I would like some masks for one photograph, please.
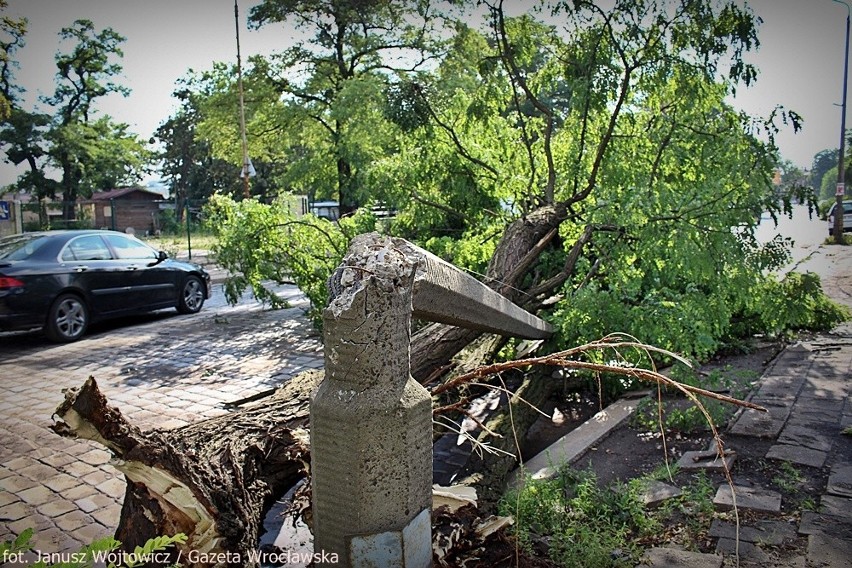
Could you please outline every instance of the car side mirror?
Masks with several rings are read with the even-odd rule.
[[[169,258],[168,253],[162,250],[161,249],[158,253],[157,262],[162,262],[168,259]]]

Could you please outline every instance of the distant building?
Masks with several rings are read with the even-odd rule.
[[[93,206],[93,227],[111,229],[126,232],[144,233],[152,234],[159,230],[159,218],[164,205],[164,198],[161,193],[140,187],[130,187],[95,193],[81,204]]]

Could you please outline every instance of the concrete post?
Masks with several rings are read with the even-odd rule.
[[[418,259],[394,248],[392,243],[362,238],[354,239],[348,256],[332,278],[330,303],[324,313],[325,380],[320,385],[311,406],[311,431],[314,550],[338,553],[341,567],[424,568],[431,566],[431,399],[427,391],[410,377],[409,349],[413,283]]]
[[[551,332],[549,326],[451,265],[404,240],[387,238],[373,233],[354,238],[346,258],[329,280],[330,302],[324,313],[325,377],[311,402],[311,433],[314,551],[338,554],[339,566],[355,568],[427,568],[432,566],[431,527],[432,442],[431,398],[426,390],[410,377],[410,321],[413,313],[419,317],[509,335],[546,338]]]

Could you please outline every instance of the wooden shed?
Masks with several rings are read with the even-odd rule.
[[[85,202],[94,206],[94,227],[110,229],[125,232],[146,233],[153,234],[158,227],[161,205],[164,201],[163,195],[157,192],[138,187],[130,187],[95,193]]]

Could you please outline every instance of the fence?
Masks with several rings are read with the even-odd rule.
[[[198,232],[201,228],[205,201],[195,200],[182,204],[180,212],[176,208],[175,203],[164,200],[122,200],[115,199],[96,202],[35,201],[25,202],[14,200],[0,201],[0,235],[43,230],[80,229],[107,229],[143,235],[153,235],[164,233]],[[3,212],[8,209],[10,220],[6,224]]]

